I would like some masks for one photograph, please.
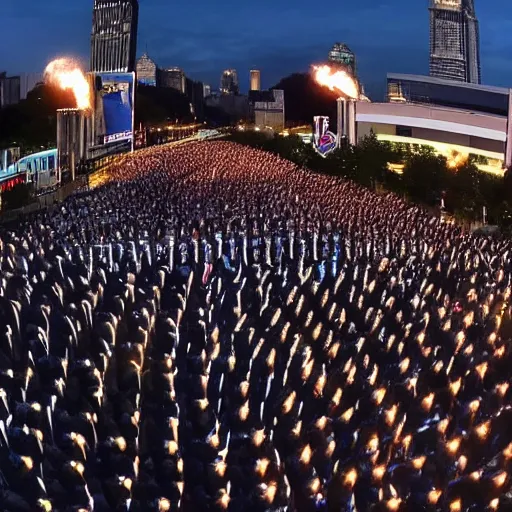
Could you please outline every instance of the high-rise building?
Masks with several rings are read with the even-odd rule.
[[[145,53],[137,60],[136,67],[136,72],[137,82],[143,85],[152,86],[156,86],[157,80],[157,67],[154,61]]]
[[[21,75],[20,80],[21,78],[21,93],[20,95],[21,99],[26,99],[29,92],[30,92],[37,86],[44,83],[44,73],[26,73]]]
[[[206,98],[211,95],[211,86],[207,84],[204,84],[203,87],[203,94],[204,98]]]
[[[6,73],[0,73],[0,108],[3,108],[7,106],[14,105],[20,102],[20,76],[7,77]]]
[[[185,74],[182,69],[176,67],[172,67],[174,68],[162,69],[160,72],[160,85],[163,87],[176,89],[177,90],[184,94],[186,91],[186,78]]]
[[[474,0],[430,0],[430,75],[435,77],[472,83],[481,84],[481,79],[479,36],[479,27],[474,8]]]
[[[135,64],[137,40],[138,14],[138,0],[95,0],[94,4],[91,43],[91,72],[131,72],[135,70]]]
[[[261,75],[259,70],[251,70],[250,73],[250,90],[253,91],[259,91],[261,88]]]
[[[353,76],[356,76],[356,62],[355,55],[346,44],[338,42],[333,45],[333,46],[329,53],[328,59],[329,63],[348,68]]]
[[[220,90],[222,94],[232,94],[237,95],[239,92],[239,86],[237,72],[235,69],[226,69],[222,74],[221,79]]]
[[[204,86],[202,82],[197,81],[187,78],[186,81],[186,94],[189,100],[190,104],[190,111],[193,116],[195,120],[202,120],[204,117]]]
[[[249,103],[250,103],[255,126],[261,129],[272,129],[276,131],[280,131],[284,129],[285,125],[285,109],[284,90],[273,89],[269,91],[249,91]]]

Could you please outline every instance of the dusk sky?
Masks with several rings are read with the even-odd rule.
[[[189,76],[218,88],[222,68],[233,67],[238,69],[242,90],[248,89],[249,68],[262,69],[262,87],[270,87],[283,77],[295,71],[306,71],[310,64],[325,59],[332,44],[337,41],[345,42],[356,54],[360,76],[369,94],[379,96],[384,92],[386,72],[428,73],[428,0],[369,0],[320,3],[309,0],[256,0],[252,2],[236,0],[200,0],[186,1],[164,0],[140,0],[140,15],[138,37],[138,56],[146,50],[160,67],[181,66]],[[12,74],[42,71],[49,60],[62,55],[78,57],[87,67],[93,0],[0,0],[0,19],[2,23],[2,43],[0,47],[0,69]],[[512,27],[512,7],[509,0],[475,0],[477,13],[480,22],[483,83],[491,85],[512,86],[512,40],[509,35]]]

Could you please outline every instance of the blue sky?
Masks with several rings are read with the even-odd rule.
[[[209,83],[217,89],[222,68],[233,67],[238,70],[242,89],[247,89],[249,70],[254,67],[261,69],[263,87],[269,87],[291,72],[308,70],[310,64],[325,59],[330,46],[336,41],[346,42],[356,53],[360,75],[370,93],[378,96],[384,92],[386,72],[428,73],[428,0],[340,0],[322,4],[308,0],[193,0],[188,2],[175,0],[140,0],[138,55],[146,50],[159,66],[181,66],[190,77]],[[79,57],[87,66],[93,0],[0,0],[0,17],[2,29],[2,43],[0,47],[0,70],[6,69],[10,74],[41,71],[49,60],[57,56],[68,55]],[[507,0],[475,0],[477,13],[480,21],[483,81],[491,85],[512,86],[512,40],[509,36],[512,26],[512,4]]]

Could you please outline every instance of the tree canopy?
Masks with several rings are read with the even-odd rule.
[[[300,138],[295,136],[285,137],[258,132],[234,132],[231,136],[231,140],[272,152],[314,171],[353,180],[364,186],[371,188],[380,188],[400,195],[415,203],[439,209],[443,199],[445,209],[461,220],[472,222],[482,220],[482,207],[487,207],[487,221],[507,230],[512,228],[512,205],[510,199],[512,192],[512,174],[508,171],[504,179],[478,170],[472,158],[456,169],[448,167],[446,158],[436,155],[431,147],[418,147],[413,150],[409,147],[380,142],[373,133],[361,140],[357,146],[345,145],[337,149],[324,158],[317,154],[310,145],[304,144]],[[402,162],[404,166],[402,175],[390,170],[388,164]]]
[[[310,73],[295,73],[283,79],[272,88],[284,90],[287,122],[295,124],[306,123],[311,124],[314,116],[323,115],[329,116],[332,120],[336,118],[336,99],[338,95],[334,92],[332,92],[316,83]]]

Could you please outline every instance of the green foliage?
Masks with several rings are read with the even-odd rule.
[[[412,201],[426,204],[432,206],[439,204],[443,192],[446,188],[448,184],[449,176],[445,158],[429,153],[418,152],[410,154],[407,158],[402,179],[404,192]]]
[[[27,98],[19,103],[0,110],[0,147],[20,146],[23,154],[29,153],[56,146],[56,110],[60,108],[68,108],[73,107],[75,103],[72,94],[48,85],[39,85],[28,94]]]
[[[194,118],[190,111],[190,101],[187,96],[179,91],[172,88],[167,88],[138,85],[136,92],[136,106],[135,113],[136,117],[135,121],[137,126],[141,123],[147,126],[154,126],[160,124],[179,121],[180,122],[192,122]]]
[[[328,115],[332,121],[336,119],[337,106],[335,101],[338,95],[317,83],[310,73],[295,73],[283,79],[272,88],[277,89],[284,90],[286,102],[287,121],[295,125],[303,123],[310,124],[314,116],[321,115]]]
[[[475,164],[481,161],[472,158],[457,170],[448,167],[446,158],[437,155],[432,147],[426,146],[382,142],[372,133],[362,139],[357,146],[345,145],[335,150],[325,158],[318,155],[310,145],[303,144],[299,137],[291,136],[286,138],[253,131],[235,131],[229,140],[275,153],[313,171],[352,180],[366,187],[391,191],[406,197],[411,201],[431,207],[439,208],[443,197],[446,210],[462,220],[469,221],[482,221],[482,207],[487,207],[487,219],[490,224],[497,224],[504,230],[512,230],[512,170],[505,173],[505,179],[478,170]],[[404,163],[403,175],[396,174],[388,169],[388,163]]]

